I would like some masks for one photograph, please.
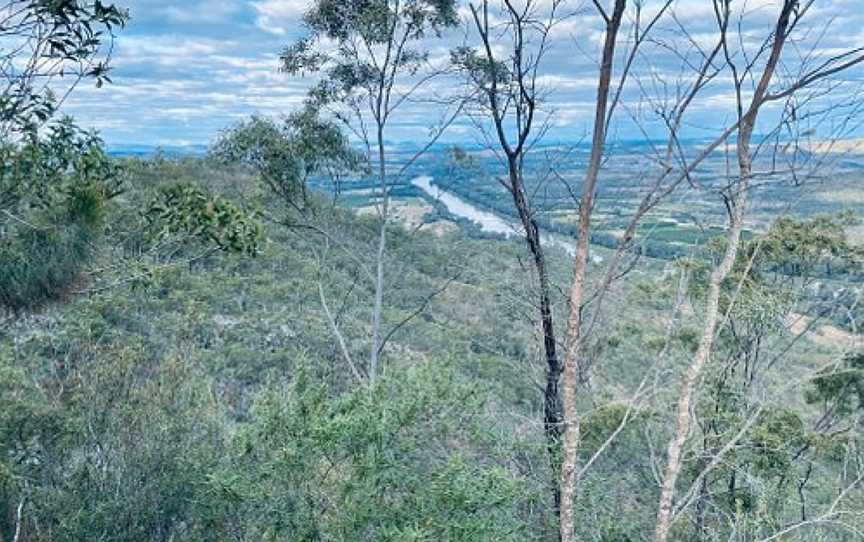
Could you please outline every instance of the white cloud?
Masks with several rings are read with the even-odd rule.
[[[309,6],[308,0],[264,0],[252,2],[251,5],[257,14],[256,25],[261,29],[272,34],[281,36],[288,34],[288,29],[292,24],[296,25]]]
[[[87,84],[80,86],[65,106],[84,124],[104,129],[106,139],[113,142],[162,143],[179,140],[203,143],[228,124],[254,112],[277,115],[289,112],[298,106],[315,77],[292,77],[278,71],[278,52],[300,32],[303,15],[313,0],[125,0],[134,17],[127,28],[120,33],[114,57],[114,84],[98,90]],[[593,102],[596,91],[598,49],[604,37],[602,20],[588,9],[558,24],[551,36],[552,46],[544,59],[539,81],[543,91],[543,111],[555,127],[550,137],[573,137],[583,133],[593,117]],[[861,0],[821,0],[821,10],[808,14],[809,26],[798,30],[796,45],[784,58],[784,71],[800,65],[799,55],[809,54],[811,63],[822,62],[827,55],[862,44],[864,23]],[[623,93],[617,131],[630,135],[625,107],[640,108],[638,83],[646,84],[646,91],[674,101],[676,89],[692,75],[679,58],[657,42],[643,44],[643,52],[631,73],[631,86]],[[734,98],[726,72],[715,78],[692,109],[691,126],[713,126],[734,112]],[[676,16],[687,26],[691,38],[704,49],[716,43],[716,27],[710,0],[676,0]],[[778,0],[736,0],[732,5],[741,10],[746,3],[749,23],[743,29],[743,44],[748,55],[757,50],[777,12]],[[400,112],[391,136],[410,138],[426,130],[439,114],[437,109],[408,102]],[[430,36],[414,45],[427,52],[436,63],[448,59],[450,49],[467,39],[472,46],[477,44],[476,31],[452,30],[439,40]],[[701,58],[696,49],[685,45],[674,21],[667,17],[657,28],[656,39],[673,45],[692,62]],[[426,84],[421,95],[446,96],[456,91],[453,78],[443,78]],[[508,40],[496,33],[493,49],[498,58],[508,58]],[[632,40],[632,17],[626,19],[620,42],[623,52]],[[646,18],[662,0],[645,0]],[[468,122],[452,132],[453,138],[465,138]],[[833,29],[816,43],[820,28],[830,23]],[[737,26],[733,54],[740,57]],[[570,7],[591,6],[591,2],[578,0]],[[864,69],[847,75],[861,81]],[[460,0],[460,14],[465,17],[466,0]],[[335,44],[325,41],[320,47],[330,51]],[[617,70],[623,56],[616,58]]]
[[[206,22],[211,23],[228,21],[239,12],[240,6],[237,0],[200,0],[197,2],[187,3],[184,5],[175,5],[164,8],[164,12],[169,19],[177,23],[197,23]]]
[[[121,65],[125,62],[150,57],[155,57],[168,61],[175,59],[199,58],[203,56],[211,55],[232,49],[235,42],[224,40],[219,40],[204,38],[184,38],[173,35],[159,35],[155,36],[127,36],[118,41],[118,53],[114,61],[115,65]]]
[[[715,17],[714,4],[709,0],[679,0],[672,6],[675,13],[681,20],[704,20],[713,24]],[[779,9],[781,2],[778,0],[749,0],[746,2],[733,3],[732,10],[738,12],[742,11],[747,15],[751,17],[756,13],[760,13],[764,15],[774,15]]]

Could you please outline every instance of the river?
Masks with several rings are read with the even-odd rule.
[[[456,216],[467,219],[477,224],[483,232],[498,234],[502,234],[508,237],[517,232],[515,225],[492,213],[482,210],[451,193],[443,190],[432,184],[432,177],[426,176],[421,176],[412,180],[413,185],[420,188],[434,199],[441,202],[449,212]]]
[[[498,234],[502,234],[508,237],[515,234],[520,234],[522,230],[521,225],[515,222],[509,221],[496,214],[480,209],[456,195],[441,189],[432,183],[433,179],[429,176],[421,176],[413,179],[411,183],[428,194],[434,199],[441,202],[449,212],[456,216],[467,219],[478,225],[483,232]],[[573,256],[575,252],[573,243],[560,237],[544,234],[541,241],[548,245],[554,246]]]

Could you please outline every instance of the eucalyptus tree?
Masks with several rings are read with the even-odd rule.
[[[94,244],[105,224],[106,202],[122,191],[122,179],[119,169],[103,151],[99,138],[75,126],[70,118],[50,124],[41,138],[33,135],[19,145],[8,144],[0,146],[0,161],[4,166],[0,176],[0,189],[7,202],[0,219],[0,306],[15,312],[58,298],[69,291],[85,264],[93,258]]]
[[[794,524],[832,515],[829,508],[834,505],[838,518],[851,507],[846,503],[861,469],[851,468],[839,475],[838,464],[854,460],[860,436],[855,402],[862,376],[856,352],[843,352],[815,370],[790,368],[789,352],[808,330],[788,330],[786,326],[808,328],[838,307],[813,303],[808,291],[834,265],[859,266],[864,250],[851,244],[846,231],[851,219],[841,215],[800,220],[780,217],[766,233],[742,241],[736,261],[721,288],[720,303],[724,324],[718,327],[710,365],[706,367],[694,403],[694,436],[688,444],[682,478],[689,480],[680,498],[676,499],[674,515],[688,519],[675,525],[676,538],[689,531],[690,536],[705,540],[726,540],[733,530],[749,541],[770,537]],[[695,305],[704,304],[716,262],[726,253],[727,240],[717,237],[708,246],[708,258],[682,260],[681,266],[689,269],[689,297]],[[795,408],[788,399],[801,392],[810,409]],[[784,371],[784,382],[774,382],[777,369]],[[841,537],[842,521],[834,532]],[[848,494],[832,504],[835,495]]]
[[[442,74],[444,67],[434,65],[424,40],[441,36],[446,29],[458,25],[456,0],[372,0],[360,2],[344,2],[336,0],[316,0],[303,17],[306,36],[286,48],[280,56],[283,71],[293,75],[315,73],[321,79],[310,92],[309,99],[316,107],[325,107],[339,119],[362,144],[377,175],[378,189],[376,208],[378,221],[378,239],[375,260],[368,370],[370,382],[377,377],[383,347],[382,314],[386,284],[385,267],[391,186],[439,137],[455,116],[455,112],[444,114],[427,143],[411,158],[397,167],[393,166],[387,147],[388,132],[400,111],[413,104],[427,88],[431,79]]]
[[[297,222],[303,216],[314,210],[309,207],[309,183],[312,177],[325,175],[333,179],[337,179],[348,173],[358,171],[362,165],[362,156],[352,146],[337,123],[323,118],[315,107],[306,107],[287,116],[282,123],[263,117],[255,117],[224,130],[209,151],[211,157],[222,163],[239,165],[256,173],[276,197],[299,216],[279,218],[285,223]]]
[[[0,140],[6,152],[4,178],[0,183],[0,209],[3,213],[0,224],[6,222],[14,208],[25,196],[26,187],[34,184],[20,179],[12,179],[14,171],[21,171],[9,162],[19,144],[32,145],[39,136],[38,129],[52,118],[62,102],[82,79],[92,79],[99,86],[108,81],[110,53],[116,30],[123,27],[127,19],[125,11],[115,5],[89,1],[6,0],[0,7],[0,97]],[[66,133],[72,127],[65,121]]]
[[[685,373],[678,399],[674,432],[668,443],[666,466],[661,486],[655,535],[656,542],[666,542],[680,506],[675,506],[676,484],[683,466],[682,453],[692,430],[694,399],[704,372],[711,360],[718,329],[725,325],[729,309],[721,306],[724,283],[732,272],[744,244],[743,235],[753,183],[758,174],[753,164],[763,144],[753,142],[759,116],[773,101],[785,104],[779,125],[797,124],[799,99],[808,107],[823,108],[824,104],[811,104],[814,95],[803,94],[809,89],[818,96],[826,90],[819,85],[828,78],[864,63],[864,55],[859,47],[833,54],[811,66],[809,54],[793,60],[784,57],[784,52],[791,48],[797,50],[795,31],[801,29],[805,18],[814,6],[815,1],[785,0],[780,3],[772,30],[760,43],[754,55],[744,50],[745,40],[731,36],[730,22],[737,17],[739,32],[743,32],[740,21],[747,11],[736,17],[732,10],[732,0],[714,0],[714,10],[723,56],[724,69],[729,73],[735,100],[735,122],[727,131],[729,135],[735,135],[735,169],[722,193],[728,213],[728,226],[725,238],[725,249],[711,272],[704,302],[704,319],[698,346]],[[712,469],[733,445],[726,444],[704,469]],[[823,32],[831,28],[829,21]]]
[[[559,389],[560,367],[553,311],[553,287],[550,282],[545,246],[537,218],[538,208],[525,184],[525,161],[532,149],[548,130],[550,111],[543,111],[543,98],[547,90],[540,83],[547,54],[551,47],[551,34],[556,24],[563,20],[561,0],[553,0],[550,6],[536,1],[491,3],[487,0],[470,4],[471,18],[477,37],[477,44],[467,43],[452,52],[453,63],[463,70],[476,91],[469,115],[487,147],[500,157],[506,171],[506,177],[497,179],[510,195],[521,225],[521,231],[531,255],[537,282],[536,296],[542,333],[545,362],[544,427],[550,459],[554,466],[557,462],[562,423]],[[552,482],[555,513],[559,510],[558,482]]]
[[[561,540],[573,540],[576,523],[573,506],[579,481],[597,458],[597,453],[579,465],[580,437],[579,382],[597,362],[590,358],[589,340],[602,314],[603,300],[610,287],[641,254],[634,242],[640,220],[666,197],[684,185],[703,190],[695,176],[696,169],[733,137],[744,154],[758,152],[766,143],[749,148],[759,110],[767,103],[779,102],[786,106],[771,137],[781,128],[794,125],[802,104],[810,105],[827,92],[825,80],[862,62],[860,47],[821,59],[807,52],[783,66],[786,84],[774,92],[766,90],[773,77],[773,67],[764,84],[758,68],[765,65],[776,35],[795,28],[814,2],[783,2],[781,9],[791,15],[791,27],[777,27],[754,53],[735,51],[725,36],[737,17],[728,17],[731,1],[719,0],[711,4],[718,30],[701,41],[693,39],[693,30],[676,17],[671,17],[677,32],[646,39],[663,13],[671,11],[673,2],[658,2],[656,16],[641,24],[639,15],[649,6],[647,2],[616,0],[609,2],[593,1],[593,7],[605,28],[593,122],[591,150],[579,200],[576,253],[570,291],[565,353],[562,358],[562,398],[564,429],[561,471]],[[617,247],[592,293],[588,277],[588,257],[596,195],[607,156],[606,145],[615,110],[623,109],[643,133],[648,133],[637,120],[646,111],[655,111],[666,132],[664,146],[650,144],[659,171],[652,181],[648,172],[647,191],[632,215]],[[696,144],[693,157],[681,144],[681,129],[687,125],[685,113],[694,108],[699,94],[716,87],[720,75],[732,75],[738,102],[736,119],[720,128],[705,145]],[[692,393],[707,360],[718,321],[716,310],[709,310],[704,338],[709,345],[698,350],[696,368],[688,373],[680,400],[678,426],[669,447],[670,462],[664,482],[657,524],[658,541],[668,536],[671,497],[680,464],[680,451],[689,434]],[[735,252],[740,241],[743,219],[735,216],[745,207],[748,188],[734,182],[719,191],[730,211],[730,247]],[[681,75],[667,80],[660,70],[651,70],[651,56],[635,52],[648,46],[659,47],[656,52],[681,60]],[[752,81],[757,98],[748,105],[745,88]],[[719,285],[728,274],[725,262],[713,277]],[[746,27],[752,12],[742,8],[739,27]],[[635,93],[624,88],[627,80],[636,78],[638,83]],[[625,42],[625,29],[632,21],[633,35]],[[640,397],[647,381],[643,380],[633,397]],[[739,159],[745,170],[753,157]],[[650,95],[659,88],[675,91]],[[626,255],[634,255],[630,263],[624,262]],[[801,90],[812,89],[808,95],[802,97]],[[624,415],[620,427],[630,418]],[[609,438],[619,434],[620,426]],[[635,16],[627,15],[629,6]]]
[[[580,439],[576,392],[590,365],[582,357],[587,351],[587,336],[598,324],[604,299],[613,282],[622,278],[635,266],[641,253],[635,240],[637,228],[644,217],[680,186],[688,174],[668,165],[673,163],[683,117],[696,97],[717,74],[711,64],[718,52],[717,48],[703,55],[696,63],[682,58],[682,76],[674,99],[665,100],[640,84],[634,98],[628,84],[638,66],[643,74],[652,72],[653,64],[642,48],[656,39],[652,34],[673,3],[667,0],[652,5],[639,1],[615,0],[609,9],[595,1],[589,11],[565,12],[562,2],[503,1],[490,17],[488,1],[471,7],[473,25],[479,35],[479,46],[459,48],[453,56],[477,88],[482,115],[476,123],[488,141],[503,155],[509,176],[503,183],[513,198],[540,281],[539,297],[547,365],[545,403],[545,426],[550,448],[560,461],[554,510],[560,514],[560,539],[573,540],[575,523],[574,508],[577,482],[608,447],[608,441],[583,465],[576,465]],[[577,209],[578,219],[573,281],[569,294],[569,313],[564,354],[559,360],[551,310],[551,294],[545,267],[545,257],[535,209],[525,189],[524,162],[527,155],[548,130],[552,107],[546,103],[555,90],[539,83],[549,68],[543,61],[552,46],[551,36],[556,26],[576,16],[590,20],[591,11],[603,23],[605,32],[598,63],[600,67],[590,153]],[[595,292],[585,293],[595,199],[606,154],[607,139],[615,112],[627,97],[634,109],[651,103],[666,128],[666,147],[657,150],[658,173],[646,172],[647,178],[653,176],[604,272]],[[625,424],[642,395],[641,386],[622,419]],[[590,301],[592,315],[583,321],[583,312]],[[563,372],[562,399],[558,397],[559,378]],[[558,440],[564,434],[562,452],[558,455]]]
[[[84,293],[146,278],[153,269],[139,269],[144,263],[141,258],[127,259],[125,254],[99,269],[85,269],[97,259],[100,239],[107,230],[126,239],[112,248],[122,251],[128,241],[150,231],[153,242],[146,253],[153,256],[169,237],[178,242],[203,241],[209,245],[203,253],[219,250],[256,251],[259,232],[256,222],[227,201],[215,199],[198,188],[180,187],[163,192],[134,212],[131,232],[108,220],[109,202],[125,191],[123,168],[106,153],[98,134],[80,129],[69,116],[56,120],[63,102],[84,81],[92,81],[98,88],[109,82],[114,43],[129,18],[126,8],[100,0],[5,0],[0,3],[0,212],[0,305],[15,312],[76,293]]]
[[[116,31],[122,28],[128,19],[127,11],[115,4],[94,0],[5,0],[0,7],[0,82],[0,137],[7,138],[27,128],[41,125],[52,116],[78,83],[85,79],[93,80],[98,87],[109,81],[110,62]]]
[[[569,308],[566,329],[566,344],[562,365],[562,405],[564,428],[560,474],[561,507],[560,538],[563,542],[574,541],[575,517],[575,499],[579,479],[596,456],[580,469],[577,463],[581,436],[577,396],[581,374],[587,370],[588,365],[584,359],[586,338],[594,324],[583,322],[583,311],[587,298],[587,277],[593,213],[611,122],[637,54],[654,26],[670,6],[672,2],[662,2],[657,12],[643,28],[641,24],[643,2],[635,1],[635,20],[632,46],[622,55],[624,59],[617,84],[614,79],[616,55],[620,55],[619,40],[628,5],[628,0],[614,0],[609,7],[596,0],[593,5],[604,26],[591,137],[590,153],[579,200],[573,275],[568,298]],[[657,180],[643,199],[633,216],[615,257],[607,264],[605,276],[595,297],[595,322],[603,298],[617,272],[618,259],[624,250],[628,249],[636,227],[647,210],[657,204],[663,196],[674,190],[678,184],[662,185],[670,173],[667,168],[657,176]],[[701,90],[705,67],[700,67],[696,78],[675,106],[679,121],[693,96]],[[668,137],[670,150],[677,137],[678,125],[670,124]]]
[[[337,122],[323,118],[319,108],[308,105],[286,117],[282,123],[266,118],[254,117],[223,131],[209,152],[211,157],[222,163],[239,165],[255,173],[267,187],[270,194],[276,197],[281,206],[268,211],[268,218],[278,225],[292,229],[310,230],[324,237],[326,245],[336,237],[324,220],[317,220],[318,208],[309,193],[309,183],[313,177],[325,176],[337,183],[343,176],[364,171],[364,157],[352,145]],[[331,315],[322,286],[319,282],[320,300],[331,330],[340,346],[341,355],[357,381],[365,381],[364,371],[355,363],[337,319]],[[364,264],[360,263],[358,267],[365,270]]]
[[[116,31],[125,26],[127,13],[117,5],[94,1],[7,0],[0,5],[0,160],[0,264],[2,279],[0,286],[0,305],[16,310],[54,298],[65,291],[78,276],[81,266],[91,255],[92,242],[101,227],[104,201],[118,194],[119,172],[102,150],[99,138],[78,128],[68,118],[52,123],[58,108],[77,85],[84,79],[94,80],[98,87],[109,81],[110,58]]]

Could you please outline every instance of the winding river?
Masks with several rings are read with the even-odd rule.
[[[467,219],[477,224],[483,232],[502,234],[509,237],[522,231],[522,227],[518,224],[507,220],[493,213],[480,209],[456,195],[441,189],[432,183],[433,179],[429,176],[420,176],[413,179],[411,183],[425,192],[434,199],[441,202],[449,212],[456,216]],[[542,238],[543,243],[557,247],[572,256],[576,253],[572,243],[561,238],[546,234]]]
[[[420,176],[411,181],[413,185],[421,189],[434,199],[441,202],[449,212],[456,216],[467,219],[477,224],[483,232],[498,234],[509,236],[517,232],[516,225],[512,224],[495,214],[482,210],[451,193],[443,190],[432,184],[432,177],[426,176]]]

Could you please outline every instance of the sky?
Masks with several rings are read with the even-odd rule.
[[[110,146],[134,145],[157,146],[205,145],[222,129],[253,114],[283,115],[299,107],[312,80],[278,72],[278,54],[282,48],[303,35],[302,17],[308,0],[117,0],[117,4],[130,10],[131,22],[118,36],[113,57],[113,84],[98,89],[88,82],[79,87],[63,107],[83,125],[97,129]],[[593,113],[593,97],[596,92],[596,53],[603,36],[601,19],[592,13],[572,17],[557,28],[541,77],[547,91],[544,106],[551,120],[549,138],[574,141],[586,136]],[[864,44],[864,3],[860,0],[818,0],[810,17],[814,27],[801,30],[801,41],[793,48],[810,51],[818,58]],[[732,88],[720,79],[694,109],[692,135],[724,122],[734,113]],[[437,117],[428,105],[407,105],[387,137],[393,141],[423,141]],[[713,34],[709,0],[676,0],[674,12],[697,42],[709,43]],[[777,0],[735,0],[748,21],[743,38],[765,34],[776,11]],[[650,70],[663,77],[651,78],[646,70],[641,74],[645,81],[674,82],[681,61],[654,44]],[[446,58],[450,49],[466,40],[465,30],[454,30],[439,40],[426,41],[421,45],[434,58]],[[643,133],[625,118],[635,112],[622,108],[622,123],[616,129],[617,138],[638,139]],[[469,123],[460,120],[443,139],[454,141],[476,138]],[[861,69],[843,75],[843,92],[851,96],[864,80]],[[669,18],[657,31],[658,39],[670,41],[683,39]],[[443,80],[429,84],[423,91],[428,97],[445,95],[454,82]],[[572,0],[572,12],[580,11],[579,0]],[[830,22],[832,31],[823,34],[819,30]],[[659,95],[670,90],[656,87],[652,90]],[[464,5],[459,13],[468,16]]]

